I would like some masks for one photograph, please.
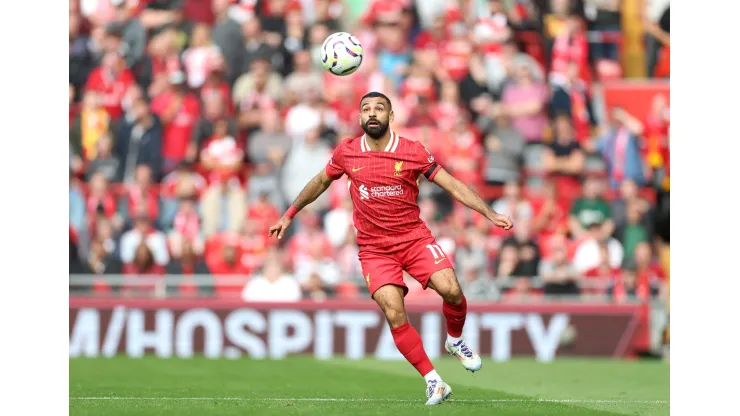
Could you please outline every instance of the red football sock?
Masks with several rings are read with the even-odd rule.
[[[434,370],[434,368],[423,347],[421,338],[417,331],[408,322],[399,327],[391,329],[392,335],[395,343],[398,349],[403,355],[417,370],[423,376]]]
[[[446,317],[447,331],[450,336],[457,338],[461,337],[466,317],[467,309],[467,304],[465,296],[463,294],[461,303],[456,305],[447,302],[443,302],[443,315]]]

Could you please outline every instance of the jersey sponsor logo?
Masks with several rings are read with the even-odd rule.
[[[353,166],[352,171],[353,173],[365,168],[364,165],[363,167],[355,168]]]
[[[438,264],[443,261],[447,259],[446,258],[442,258],[434,261],[435,265]]]
[[[359,187],[360,196],[361,200],[368,199],[369,199],[369,193],[367,188],[364,184]]]
[[[381,186],[371,187],[370,192],[372,197],[395,197],[403,195],[404,193],[402,185],[388,185],[386,186]]]
[[[394,176],[401,176],[402,174],[402,169],[403,161],[399,161],[395,163],[395,169]]]

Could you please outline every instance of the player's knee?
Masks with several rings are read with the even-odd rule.
[[[403,325],[407,322],[407,318],[405,313],[403,310],[393,309],[388,309],[384,311],[387,320],[391,329],[399,327]]]
[[[443,298],[445,302],[453,304],[461,304],[463,295],[462,291],[457,281],[453,281],[448,287],[446,291],[443,295]]]

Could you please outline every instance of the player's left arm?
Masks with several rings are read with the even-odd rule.
[[[449,193],[455,199],[470,208],[478,212],[492,222],[493,224],[506,230],[512,229],[513,225],[511,219],[504,215],[499,214],[492,210],[489,206],[471,187],[457,179],[442,168],[437,165],[435,174],[431,180]]]

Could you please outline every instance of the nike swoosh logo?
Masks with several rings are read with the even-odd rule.
[[[435,260],[435,264],[438,264],[443,261],[447,259],[446,258],[442,258],[442,259]]]
[[[362,167],[358,168],[352,168],[352,171],[355,172],[359,171],[360,170],[365,168],[366,167]]]

